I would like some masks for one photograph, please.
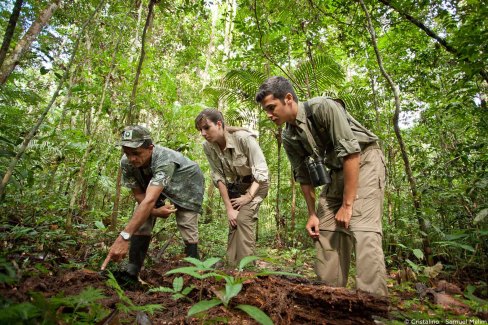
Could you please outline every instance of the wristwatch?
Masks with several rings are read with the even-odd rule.
[[[129,232],[122,231],[121,230],[120,235],[123,239],[127,241],[131,238],[131,234],[127,233]]]

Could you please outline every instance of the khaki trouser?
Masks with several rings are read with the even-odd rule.
[[[177,226],[183,239],[185,244],[198,243],[198,223],[199,213],[194,211],[188,210],[181,207],[174,205],[178,209],[175,213]],[[145,235],[150,236],[155,223],[158,218],[156,217],[150,216],[142,226],[138,230],[135,234],[141,235]]]
[[[267,194],[269,185],[267,184],[261,184],[259,189],[254,198],[251,202],[241,207],[237,216],[237,227],[229,227],[227,254],[227,259],[228,263],[231,267],[235,267],[240,261],[244,257],[253,255],[255,250],[256,228],[256,224],[258,217],[258,211],[261,203]]]
[[[382,152],[378,147],[372,146],[361,153],[359,180],[357,194],[353,207],[353,212],[349,228],[347,230],[337,225],[334,216],[342,204],[343,196],[343,171],[332,172],[332,183],[325,186],[320,196],[317,212],[320,222],[320,239],[315,243],[317,255],[315,270],[319,278],[327,284],[333,286],[346,286],[352,251],[354,247],[356,259],[356,288],[380,295],[387,295],[386,278],[386,272],[382,247],[382,231],[381,223],[386,169]]]

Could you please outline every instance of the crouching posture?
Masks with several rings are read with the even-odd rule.
[[[269,185],[268,180],[268,168],[263,154],[255,138],[254,134],[244,128],[230,127],[225,127],[223,117],[219,111],[212,109],[204,109],[195,120],[195,126],[206,140],[202,145],[209,162],[212,172],[211,177],[214,184],[219,190],[225,205],[229,224],[229,231],[227,253],[228,264],[233,267],[243,258],[254,254],[256,233],[255,233],[259,207],[262,201],[266,197]]]
[[[151,239],[152,230],[158,217],[167,218],[170,214],[175,213],[178,228],[185,244],[185,252],[187,256],[198,258],[198,219],[202,204],[204,189],[204,177],[198,165],[184,156],[180,153],[164,147],[153,144],[149,131],[141,126],[127,126],[122,133],[120,144],[124,153],[121,162],[123,185],[131,189],[134,197],[138,204],[129,222],[112,245],[108,254],[102,266],[102,270],[106,268],[109,261],[121,261],[129,250],[129,261],[126,272],[132,277],[136,278],[143,265]],[[166,199],[170,201],[171,205],[164,204]]]

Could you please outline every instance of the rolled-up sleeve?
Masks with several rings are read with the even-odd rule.
[[[226,183],[223,171],[221,165],[219,165],[219,158],[211,148],[209,148],[209,145],[206,141],[203,145],[204,152],[206,155],[210,166],[211,172],[211,179],[213,183],[216,187],[218,187],[218,183],[220,180],[223,184],[227,184]]]
[[[158,166],[157,167],[153,172],[153,175],[149,183],[149,185],[153,186],[166,187],[168,186],[174,173],[176,167],[175,163],[171,162],[171,163]]]
[[[341,158],[361,151],[360,146],[351,129],[345,109],[338,103],[331,99],[327,99],[322,104],[324,109],[315,110],[320,125],[325,125],[333,144],[335,152],[338,158]]]
[[[255,181],[261,184],[267,182],[269,178],[268,173],[268,167],[263,153],[256,139],[252,136],[248,136],[243,139],[245,142],[245,146],[248,150],[247,154],[253,177],[254,177]]]

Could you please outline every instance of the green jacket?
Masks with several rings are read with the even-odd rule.
[[[368,144],[377,141],[378,137],[364,127],[350,115],[346,111],[339,102],[327,97],[316,97],[309,100],[308,102],[312,110],[312,115],[318,130],[312,127],[311,121],[307,118],[303,102],[298,103],[298,110],[296,120],[296,125],[287,123],[282,135],[283,145],[292,166],[296,181],[302,184],[310,184],[310,177],[305,162],[307,157],[313,154],[313,150],[309,140],[308,133],[312,136],[315,141],[315,149],[324,160],[324,164],[330,169],[342,169],[343,162],[342,158],[351,154],[357,153]]]

